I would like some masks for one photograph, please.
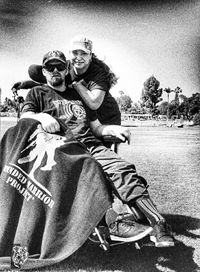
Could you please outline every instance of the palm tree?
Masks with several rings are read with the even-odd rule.
[[[168,101],[167,115],[167,119],[169,119],[169,96],[171,92],[174,92],[174,90],[172,90],[172,89],[168,87],[167,89],[166,87],[163,91],[167,93],[167,101],[168,99],[167,103]]]
[[[175,93],[175,97],[176,111],[176,116],[177,114],[179,118],[179,94],[182,93],[182,89],[181,88],[177,86],[174,91]]]

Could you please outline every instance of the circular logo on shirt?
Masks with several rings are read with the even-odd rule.
[[[78,119],[80,119],[85,118],[86,114],[84,109],[83,107],[79,105],[73,104],[72,107],[72,111],[74,116]]]

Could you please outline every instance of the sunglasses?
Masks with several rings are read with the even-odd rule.
[[[63,71],[67,69],[65,68],[67,68],[65,64],[50,64],[52,65],[49,64],[48,66],[48,64],[43,67],[44,68],[49,72],[53,72],[55,69],[56,67],[57,71]]]

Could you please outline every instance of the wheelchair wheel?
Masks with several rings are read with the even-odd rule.
[[[110,244],[106,241],[104,241],[104,242],[100,244],[100,248],[101,248],[106,252],[108,252],[110,249]]]
[[[99,244],[100,248],[101,248],[105,251],[109,251],[110,247],[110,245],[108,241],[109,237],[109,232],[107,227],[105,226],[99,226],[97,227],[96,227],[89,237],[89,240],[95,243]]]
[[[107,227],[105,226],[99,226],[95,228],[88,238],[91,241],[95,243],[96,243],[100,244],[102,240],[103,241],[107,241],[105,240],[109,239],[109,232]]]

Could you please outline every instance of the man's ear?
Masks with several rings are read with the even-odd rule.
[[[47,72],[43,67],[42,70],[42,74],[46,77]]]

